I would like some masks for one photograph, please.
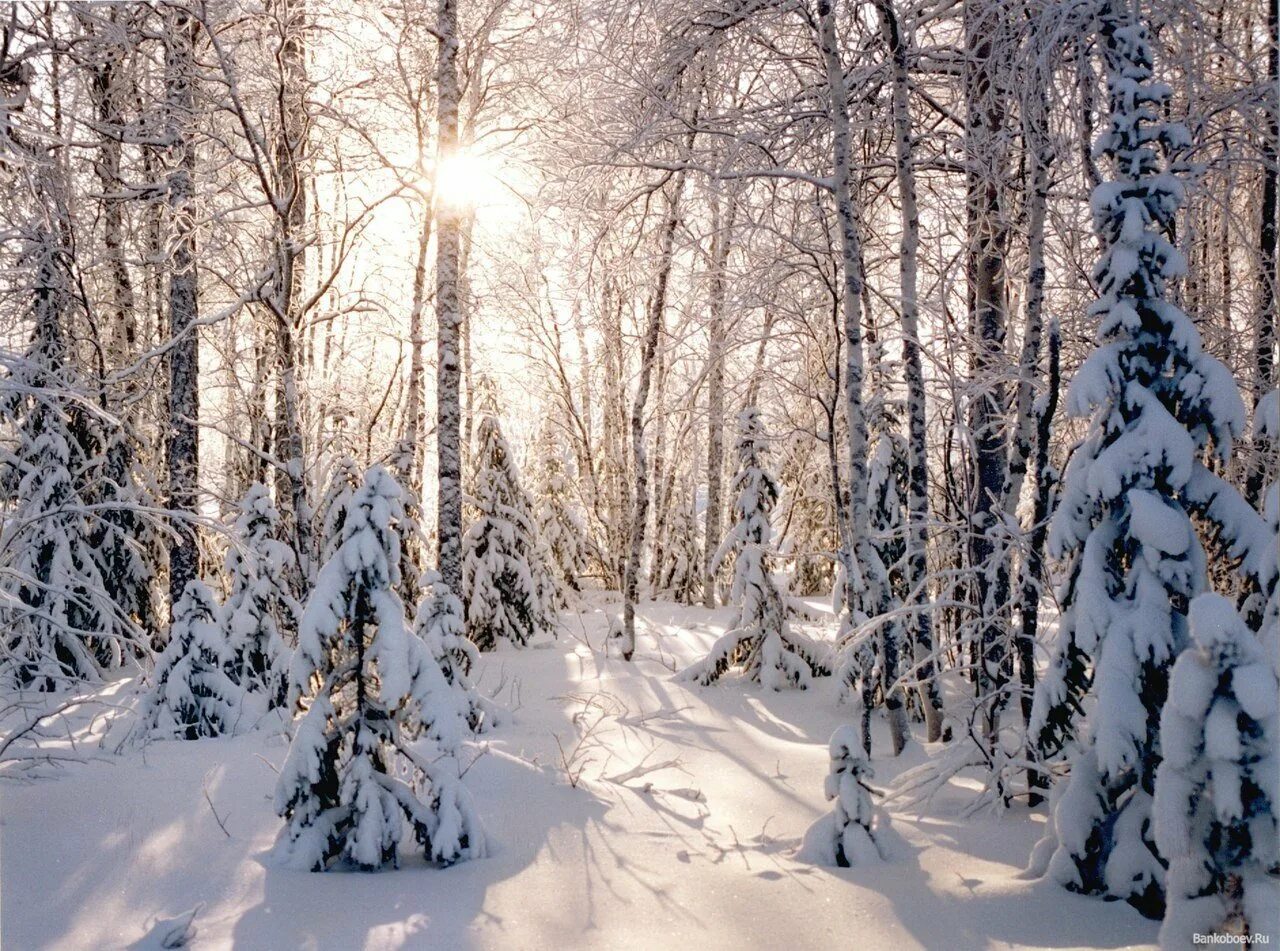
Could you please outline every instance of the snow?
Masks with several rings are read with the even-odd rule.
[[[272,863],[267,854],[281,827],[271,799],[288,747],[285,737],[269,730],[213,740],[165,741],[63,770],[57,779],[28,783],[0,780],[0,946],[23,950],[128,948],[201,904],[193,919],[194,948],[611,948],[696,947],[700,950],[797,947],[934,948],[1153,947],[1157,927],[1122,903],[1104,904],[1019,875],[1044,827],[1043,816],[1016,807],[999,820],[961,817],[971,779],[960,778],[937,798],[927,815],[889,810],[898,838],[888,860],[853,869],[828,869],[796,858],[805,830],[830,811],[823,795],[831,734],[854,714],[836,705],[834,678],[817,678],[813,690],[776,693],[741,680],[712,687],[681,686],[671,673],[706,653],[734,613],[641,602],[636,659],[630,664],[602,655],[608,620],[619,608],[593,594],[594,609],[562,617],[559,639],[524,651],[505,646],[481,656],[472,677],[510,711],[507,720],[463,751],[464,783],[490,834],[490,857],[436,870],[405,848],[401,868],[375,874],[291,872]],[[99,734],[131,682],[116,680],[96,695],[103,705],[79,715],[81,740]],[[873,757],[877,789],[922,761],[927,751],[915,743],[902,758]],[[875,749],[889,749],[880,721]]]

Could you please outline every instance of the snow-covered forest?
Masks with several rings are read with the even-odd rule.
[[[0,945],[6,949],[779,948],[1188,948],[1280,942],[1280,396],[1277,392],[1280,21],[1276,0],[168,0],[28,2],[0,5]]]

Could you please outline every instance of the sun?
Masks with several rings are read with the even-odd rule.
[[[504,200],[506,190],[501,177],[501,166],[492,158],[463,150],[441,161],[436,169],[435,184],[437,200],[451,207],[469,209],[500,203]]]

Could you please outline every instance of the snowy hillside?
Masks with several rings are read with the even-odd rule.
[[[999,818],[961,816],[970,796],[953,786],[922,814],[893,810],[891,823],[901,838],[887,863],[854,869],[819,868],[795,857],[808,826],[830,811],[821,797],[828,738],[852,713],[836,704],[832,678],[821,678],[812,690],[775,692],[730,677],[709,688],[676,683],[672,672],[704,654],[731,614],[650,602],[641,606],[636,661],[630,665],[601,653],[608,617],[599,609],[564,616],[558,641],[482,655],[479,686],[512,712],[506,723],[465,753],[474,763],[464,776],[497,847],[491,857],[440,870],[412,858],[385,874],[294,872],[272,867],[267,854],[281,826],[270,801],[287,741],[267,727],[235,738],[152,742],[140,750],[62,769],[55,779],[0,783],[0,943],[6,950],[156,948],[170,921],[195,908],[193,948],[287,949],[495,948],[724,949],[853,947],[870,949],[1109,948],[1152,946],[1158,927],[1122,903],[1103,903],[1019,878],[1045,820],[1018,807]],[[876,722],[877,786],[928,755],[918,744],[894,761]],[[72,715],[79,724],[98,717],[77,739],[86,753],[112,715],[95,703]],[[121,700],[130,684],[117,681],[94,696],[105,705]]]

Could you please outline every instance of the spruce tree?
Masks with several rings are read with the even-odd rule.
[[[519,646],[525,645],[539,631],[549,626],[548,613],[538,581],[544,575],[531,502],[523,487],[518,470],[497,418],[489,414],[480,421],[478,433],[477,471],[472,499],[475,515],[463,538],[463,587],[467,634],[482,651],[493,649],[501,638]]]
[[[1149,33],[1130,18],[1127,4],[1109,3],[1100,14],[1100,46],[1104,56],[1110,115],[1094,153],[1110,160],[1114,178],[1096,188],[1091,202],[1102,254],[1093,274],[1100,296],[1089,312],[1099,321],[1098,344],[1068,388],[1068,412],[1092,417],[1090,432],[1068,465],[1049,543],[1054,556],[1071,558],[1056,654],[1037,691],[1031,725],[1042,761],[1062,753],[1077,731],[1076,719],[1087,706],[1089,721],[1054,815],[1055,850],[1049,875],[1071,890],[1126,899],[1150,916],[1161,914],[1164,865],[1152,836],[1150,813],[1159,756],[1159,716],[1168,694],[1168,669],[1186,641],[1186,606],[1206,585],[1206,558],[1189,515],[1209,474],[1203,456],[1212,451],[1224,460],[1243,427],[1244,407],[1228,369],[1203,352],[1192,320],[1166,297],[1169,282],[1183,273],[1185,262],[1169,240],[1184,193],[1175,158],[1189,143],[1185,128],[1161,118],[1171,90],[1153,79]]]
[[[466,714],[440,666],[426,644],[406,628],[406,609],[397,592],[401,557],[397,521],[403,517],[400,488],[385,469],[374,467],[346,507],[333,554],[320,571],[299,627],[299,644],[290,669],[290,694],[304,710],[278,781],[274,805],[286,822],[277,844],[277,855],[289,867],[319,871],[340,860],[360,870],[374,870],[396,862],[409,829],[429,861],[445,864],[484,855],[487,843],[451,748]]]
[[[455,713],[446,718],[436,718],[431,725],[433,735],[448,747],[455,747],[462,738],[462,727],[474,734],[487,732],[500,721],[499,709],[473,687],[470,675],[478,660],[478,651],[473,642],[466,638],[463,606],[436,571],[430,569],[421,576],[421,585],[424,595],[416,614],[413,631],[426,647],[427,654],[440,671],[447,686],[449,701]]]
[[[666,528],[666,555],[657,587],[669,597],[680,603],[691,605],[700,602],[703,580],[703,567],[696,515],[692,504],[691,493],[681,492],[687,500],[678,500],[672,505]]]
[[[12,442],[0,465],[0,486],[13,507],[5,518],[0,544],[4,566],[0,586],[4,594],[1,668],[6,679],[15,685],[50,691],[73,680],[98,679],[102,673],[148,652],[138,627],[111,600],[101,569],[87,485],[98,465],[98,429],[85,388],[69,357],[64,326],[75,306],[69,255],[59,241],[46,230],[33,230],[20,261],[31,276],[31,342],[25,354],[11,364],[3,385],[0,414],[12,430]]]
[[[825,798],[833,801],[834,859],[838,867],[851,867],[879,862],[885,857],[877,837],[885,821],[871,800],[871,790],[867,783],[875,775],[863,751],[861,738],[852,726],[846,725],[837,729],[829,742],[830,770],[825,782]]]
[[[140,471],[136,440],[125,423],[112,425],[108,436],[100,478],[96,479],[93,494],[102,511],[91,528],[91,543],[100,574],[117,607],[115,622],[117,636],[125,640],[139,636],[155,644],[160,633],[160,619],[156,601],[158,568],[164,547],[164,540],[153,519],[144,512],[157,509],[159,492]]]
[[[1190,605],[1190,626],[1193,645],[1179,656],[1171,671],[1169,699],[1161,715],[1160,738],[1163,759],[1155,779],[1154,836],[1167,868],[1168,902],[1159,941],[1167,951],[1193,948],[1195,935],[1222,933],[1247,935],[1280,925],[1280,891],[1267,873],[1280,861],[1280,829],[1277,825],[1277,809],[1280,805],[1280,683],[1255,634],[1242,622],[1232,602],[1218,594],[1201,594]]]
[[[734,559],[731,599],[741,605],[735,626],[715,642],[706,658],[683,670],[681,679],[706,685],[718,680],[730,667],[741,667],[747,676],[775,690],[788,686],[806,688],[814,675],[828,674],[819,645],[804,635],[790,629],[788,606],[770,571],[772,532],[770,516],[778,497],[778,486],[765,465],[768,438],[757,410],[749,407],[739,415],[739,433],[735,449],[738,462],[733,488],[736,494],[733,510],[734,522],[712,565],[714,571],[731,555]]]
[[[781,552],[793,566],[789,588],[793,594],[803,597],[830,594],[836,584],[839,541],[835,512],[829,487],[829,477],[822,467],[823,460],[808,438],[798,435],[791,442],[780,470],[780,513],[777,521],[787,527],[780,544]]]
[[[143,728],[155,736],[190,740],[227,734],[236,729],[241,717],[243,692],[227,673],[232,664],[220,610],[212,593],[203,582],[195,580],[188,583],[173,610],[168,645],[157,661],[150,690],[144,697],[140,710]]]
[[[556,446],[548,428],[539,440],[539,454],[535,466],[537,503],[535,520],[541,551],[543,602],[551,609],[563,609],[568,606],[570,597],[581,590],[579,580],[585,562],[584,543],[586,528],[579,514],[570,503],[571,484],[567,455]]]
[[[414,490],[413,444],[406,440],[400,440],[395,447],[392,470],[401,489],[402,515],[397,527],[400,538],[401,561],[399,594],[406,605],[410,607],[417,605],[421,597],[420,579],[423,568],[423,560],[427,545],[427,540],[422,527],[423,513],[419,494]]]
[[[239,505],[239,513],[232,528],[232,542],[223,564],[231,588],[223,611],[232,677],[248,692],[264,697],[269,708],[281,706],[285,701],[289,644],[294,638],[299,607],[290,593],[289,579],[299,571],[292,547],[282,540],[281,517],[263,483],[253,483]]]
[[[317,535],[320,563],[330,560],[341,541],[344,520],[352,498],[361,485],[361,474],[355,460],[343,453],[333,461],[325,491],[317,512],[320,529]]]

